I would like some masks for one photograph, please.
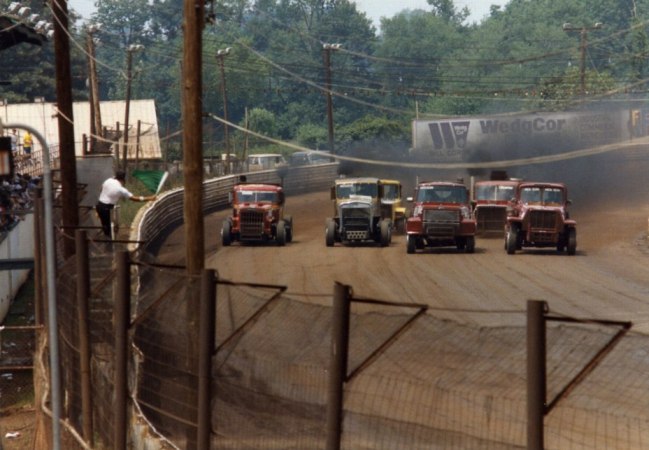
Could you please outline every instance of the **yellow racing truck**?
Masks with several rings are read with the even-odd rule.
[[[381,217],[390,219],[394,229],[397,233],[402,234],[405,232],[406,210],[402,203],[402,185],[398,180],[384,179],[380,179],[379,181]]]

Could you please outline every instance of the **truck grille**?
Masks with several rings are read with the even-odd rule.
[[[559,213],[556,211],[534,210],[529,212],[529,228],[532,229],[542,230],[553,231],[557,230],[557,225],[559,222]]]
[[[371,219],[369,212],[369,210],[361,208],[343,208],[341,211],[342,226],[345,234],[345,238],[349,240],[359,240],[370,239]]]
[[[476,216],[478,230],[486,232],[497,231],[502,232],[506,221],[506,207],[492,206],[477,207],[475,216]]]
[[[555,242],[557,238],[557,233],[558,225],[560,222],[559,213],[555,211],[534,210],[529,212],[529,240],[538,244],[551,244]]]
[[[263,234],[264,216],[264,212],[255,210],[244,210],[240,212],[240,235],[242,239],[257,239],[261,238]]]
[[[427,235],[432,236],[451,236],[455,235],[459,227],[460,219],[460,212],[457,210],[448,210],[428,209],[423,211],[423,225]]]

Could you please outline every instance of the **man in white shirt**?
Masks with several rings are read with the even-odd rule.
[[[111,211],[119,201],[123,198],[138,202],[152,201],[156,199],[156,195],[148,196],[135,196],[124,187],[126,180],[126,172],[118,170],[114,176],[104,181],[100,195],[96,206],[96,210],[99,217],[104,235],[108,238],[112,238],[111,227]]]

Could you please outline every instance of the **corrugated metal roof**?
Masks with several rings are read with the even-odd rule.
[[[128,142],[129,146],[128,159],[135,159],[136,155],[137,129],[138,120],[141,124],[139,159],[161,159],[161,153],[158,126],[154,100],[131,100],[129,107],[129,133]],[[0,105],[0,119],[5,123],[25,124],[37,130],[45,139],[50,147],[58,147],[59,141],[55,103],[46,103],[8,104]],[[73,102],[75,152],[77,156],[83,156],[83,135],[90,136],[90,109],[89,102]],[[99,103],[103,128],[114,131],[118,128],[123,132],[126,101],[108,101]],[[118,148],[122,156],[122,139],[120,139]],[[35,149],[38,144],[35,139]],[[113,152],[117,149],[113,146]]]

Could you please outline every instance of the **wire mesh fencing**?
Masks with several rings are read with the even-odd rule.
[[[437,311],[401,302],[352,298],[343,399],[341,449],[526,449],[527,417],[527,392],[525,311],[484,311],[480,314],[511,314],[511,327],[481,327],[471,323],[472,311]],[[265,286],[216,279],[214,349],[211,361],[210,433],[211,449],[324,449],[327,443],[331,385],[330,379],[333,323],[332,298],[292,293],[281,286]],[[549,324],[546,331],[547,402],[555,405],[544,417],[545,449],[640,449],[649,446],[649,361],[647,336],[628,334],[596,364],[591,363],[616,333],[614,328],[588,322]],[[128,389],[135,406],[147,423],[172,449],[197,447],[199,386],[197,329],[200,322],[200,279],[186,275],[184,269],[158,266],[133,258]],[[115,390],[112,315],[116,299],[114,268],[109,253],[94,255],[89,317],[91,334],[93,419],[96,439],[103,445],[112,445],[115,416],[113,396]],[[75,269],[65,266],[59,282],[62,350],[67,413],[75,427],[83,428],[79,365],[76,303],[74,299]],[[577,376],[590,364],[591,369],[582,379]],[[447,316],[466,318],[459,322]]]

